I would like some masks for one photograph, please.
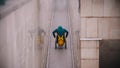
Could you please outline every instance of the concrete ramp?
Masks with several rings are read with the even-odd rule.
[[[53,5],[54,9],[53,12],[54,10],[54,16],[51,24],[50,33],[50,44],[48,50],[47,66],[47,68],[73,68],[73,64],[72,53],[71,40],[70,42],[71,37],[70,28],[70,21],[68,7],[68,1],[70,0],[53,0],[55,1],[54,3],[54,7]],[[55,49],[55,38],[53,38],[52,33],[52,31],[58,27],[60,25],[62,26],[69,31],[69,35],[67,39],[67,49],[62,48],[64,49]]]

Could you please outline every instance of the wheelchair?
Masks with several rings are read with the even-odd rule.
[[[66,38],[63,34],[62,36],[58,35],[56,38],[55,45],[55,49],[59,48],[62,49],[63,49],[63,46],[66,50],[67,48]]]

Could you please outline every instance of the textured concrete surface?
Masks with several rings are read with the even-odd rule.
[[[70,33],[69,34],[68,38],[67,39],[67,49],[54,49],[55,47],[55,42],[54,44],[55,40],[52,35],[52,31],[58,27],[60,25],[61,25],[70,32],[70,30],[69,22],[70,24],[69,18],[68,5],[68,1],[70,0],[54,0],[54,7],[53,5],[54,9],[55,13],[54,11],[54,16],[51,24],[51,28],[49,29],[51,29],[50,33],[51,31],[50,36],[51,34],[50,40],[50,44],[49,48],[48,59],[47,68],[73,68],[72,65],[73,65],[72,62],[72,53],[70,41]]]
[[[13,12],[21,7],[27,3],[28,3],[33,0],[6,0],[5,5],[0,6],[0,19],[3,18]]]
[[[98,68],[99,64],[99,41],[91,41],[83,40],[85,41],[80,41],[80,37],[84,38],[91,37],[101,37],[104,39],[120,39],[120,31],[119,29],[120,23],[119,24],[120,19],[120,10],[119,6],[120,0],[81,0],[80,12],[78,12],[79,5],[78,0],[18,0],[20,1],[14,0],[9,0],[4,7],[0,7],[0,16],[3,18],[1,19],[0,20],[0,68],[45,68],[46,65],[47,67],[48,68],[72,68],[73,66],[76,68]],[[103,67],[107,68],[112,67],[119,66],[119,50],[120,52],[119,46],[119,42],[120,40],[105,40],[101,42],[105,44],[100,46],[100,61],[101,68]],[[61,25],[68,30],[72,29],[72,31],[67,39],[68,46],[67,50],[63,49],[59,49],[55,50],[54,47],[54,42],[55,40],[52,35],[52,31],[59,25]],[[38,28],[38,24],[41,29],[42,27],[43,31],[45,31],[46,35],[42,36],[42,40],[43,42],[39,44],[38,45],[36,40],[38,37],[37,32]],[[74,60],[72,60],[72,56],[74,56]],[[72,49],[74,52],[74,54],[72,54]],[[52,21],[51,22],[52,15],[53,17]],[[46,62],[46,57],[48,58]],[[116,63],[112,65],[113,62]],[[80,31],[80,34],[77,33]],[[50,35],[50,40],[49,37],[49,33]],[[12,1],[14,1],[14,5]],[[69,7],[69,11],[67,10]],[[71,34],[72,38],[70,36]],[[38,5],[39,2],[39,7]],[[73,41],[70,40],[75,40]]]
[[[0,20],[0,49],[0,68],[40,68],[35,66],[36,65],[35,62],[35,57],[37,61],[40,58],[36,58],[35,48],[36,45],[35,40],[37,34],[38,33],[33,31],[36,29],[37,29],[38,20],[37,19],[37,14],[38,16],[37,9],[37,3],[36,5],[37,1],[36,0],[32,0],[32,1],[26,4],[9,14],[4,18]]]

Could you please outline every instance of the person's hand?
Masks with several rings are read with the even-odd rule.
[[[53,37],[55,38],[54,34]]]
[[[54,36],[55,39],[56,37],[56,35],[52,35]]]
[[[66,39],[68,36],[69,35],[66,35]]]

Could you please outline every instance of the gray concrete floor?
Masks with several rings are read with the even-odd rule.
[[[72,68],[73,66],[73,65],[72,61],[73,63],[72,58],[72,49],[70,43],[70,34],[72,33],[69,33],[69,35],[67,39],[67,49],[54,49],[55,47],[55,38],[53,38],[52,33],[52,31],[58,27],[60,25],[62,26],[69,31],[70,31],[70,27],[69,22],[70,24],[69,15],[68,6],[69,8],[68,3],[69,0],[54,0],[55,1],[54,3],[54,7],[53,5],[54,9],[54,12],[55,10],[53,19],[51,23],[50,34],[50,45],[48,49],[49,49],[48,52],[47,68]]]

